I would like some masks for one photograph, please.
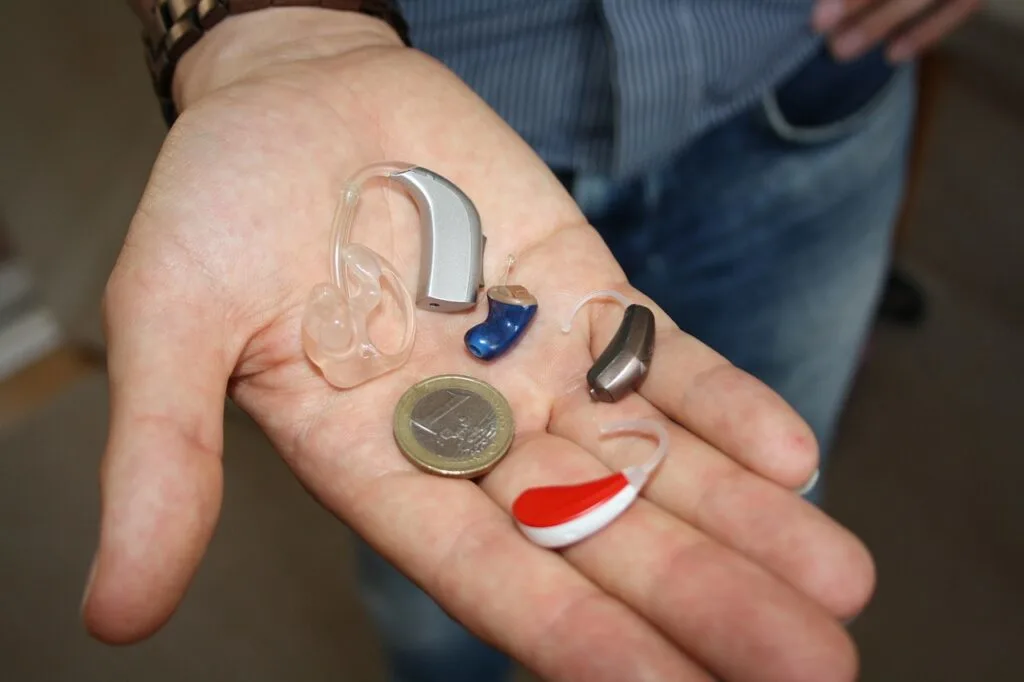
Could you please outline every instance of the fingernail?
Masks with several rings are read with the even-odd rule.
[[[796,493],[801,496],[805,495],[811,491],[816,485],[820,476],[820,469],[816,469],[805,484],[796,490]]]
[[[843,0],[821,0],[816,6],[814,10],[812,19],[814,27],[819,31],[828,31],[838,25],[844,14],[845,9]]]
[[[85,588],[80,606],[80,613],[84,611],[85,606],[88,601],[95,576],[97,565],[97,556],[94,556],[87,577]]]

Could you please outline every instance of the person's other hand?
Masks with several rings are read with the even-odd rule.
[[[946,36],[983,5],[983,0],[817,0],[813,15],[813,24],[816,30],[827,35],[834,54],[842,60],[856,59],[884,41],[888,58],[895,62],[912,59]]]
[[[161,151],[105,295],[113,417],[102,468],[102,516],[98,551],[82,611],[88,631],[105,642],[134,642],[157,632],[182,599],[213,532],[221,502],[223,405],[226,393],[256,419],[307,490],[475,632],[550,680],[773,680],[823,682],[854,679],[857,655],[840,621],[860,611],[874,589],[872,560],[857,539],[792,491],[809,479],[817,464],[816,444],[806,425],[774,393],[674,326],[660,310],[654,365],[640,392],[614,405],[591,403],[582,377],[615,330],[623,311],[615,305],[591,305],[566,336],[558,328],[578,296],[611,287],[654,307],[628,284],[612,256],[552,174],[524,143],[460,81],[433,60],[403,46],[382,22],[348,13],[295,8],[263,11],[226,20],[186,56],[176,84],[185,109]],[[418,332],[412,357],[401,369],[345,392],[331,388],[303,354],[299,326],[309,289],[328,276],[328,233],[341,183],[358,168],[382,159],[418,163],[451,178],[476,202],[488,237],[485,269],[488,283],[500,278],[508,253],[518,257],[514,278],[539,297],[539,315],[517,348],[490,366],[471,358],[461,337],[486,311],[458,316],[417,311]],[[513,405],[517,428],[513,450],[480,483],[436,477],[418,471],[398,452],[391,430],[392,410],[402,393],[419,379],[442,373],[468,373],[496,385]],[[514,497],[529,486],[580,481],[645,458],[652,444],[639,438],[597,442],[601,422],[640,416],[662,421],[671,431],[671,454],[635,506],[598,535],[560,553],[535,547],[516,528],[508,512]],[[353,239],[376,247],[415,283],[419,231],[412,203],[395,198],[388,213],[366,195]]]

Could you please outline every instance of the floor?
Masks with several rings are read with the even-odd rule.
[[[842,425],[830,475],[828,510],[864,538],[875,554],[880,576],[877,597],[851,628],[860,647],[864,681],[920,680],[929,682],[1024,679],[1020,645],[1024,640],[1024,544],[1020,541],[1024,507],[1018,484],[1024,474],[1021,386],[1024,382],[1024,194],[1024,98],[1019,90],[989,88],[988,77],[962,60],[955,63],[941,93],[919,194],[901,261],[928,291],[929,314],[918,329],[881,325],[875,332]],[[98,510],[94,478],[107,420],[105,379],[94,359],[64,348],[0,386],[0,679],[13,681],[202,680],[226,679],[379,682],[383,679],[379,650],[353,590],[347,531],[307,497],[245,416],[230,410],[226,428],[226,493],[222,520],[208,556],[178,615],[161,634],[140,646],[111,650],[87,639],[77,621],[78,602],[95,537]]]

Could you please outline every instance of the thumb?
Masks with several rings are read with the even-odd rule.
[[[145,293],[152,289],[130,275],[111,280],[105,300],[111,409],[108,441],[101,468],[101,518],[99,543],[83,598],[82,617],[90,634],[109,643],[130,643],[150,636],[168,620],[182,598],[212,535],[222,499],[222,452],[225,391],[233,363],[225,357],[222,316],[215,322],[195,300],[150,300]]]

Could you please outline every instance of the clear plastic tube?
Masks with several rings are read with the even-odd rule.
[[[383,162],[367,166],[350,178],[341,191],[332,222],[330,241],[330,284],[318,284],[311,290],[302,320],[303,346],[308,356],[320,369],[329,383],[340,388],[353,387],[402,365],[410,356],[415,336],[415,313],[413,299],[394,267],[384,258],[367,247],[349,242],[355,214],[364,185],[373,178],[386,178],[414,167],[409,164]],[[383,352],[375,344],[369,334],[370,317],[381,304],[385,284],[394,290],[404,323],[401,343],[395,352]],[[350,278],[359,284],[349,287]]]
[[[347,294],[347,287],[343,271],[343,250],[349,243],[356,210],[364,186],[368,181],[378,178],[388,178],[395,174],[407,171],[415,166],[412,164],[393,162],[378,162],[364,167],[347,181],[340,194],[332,224],[331,239],[331,278],[333,284]]]
[[[639,419],[613,422],[603,425],[600,430],[601,437],[606,437],[628,432],[638,432],[655,437],[657,441],[656,449],[642,465],[628,467],[624,472],[631,484],[638,488],[642,487],[653,472],[664,460],[668,453],[669,437],[667,430],[663,425],[652,420]]]
[[[611,298],[622,304],[624,307],[628,307],[632,302],[620,292],[612,290],[596,290],[582,297],[577,303],[571,313],[566,320],[562,327],[562,332],[567,333],[571,331],[573,321],[578,312],[587,304],[596,299],[601,298]]]

